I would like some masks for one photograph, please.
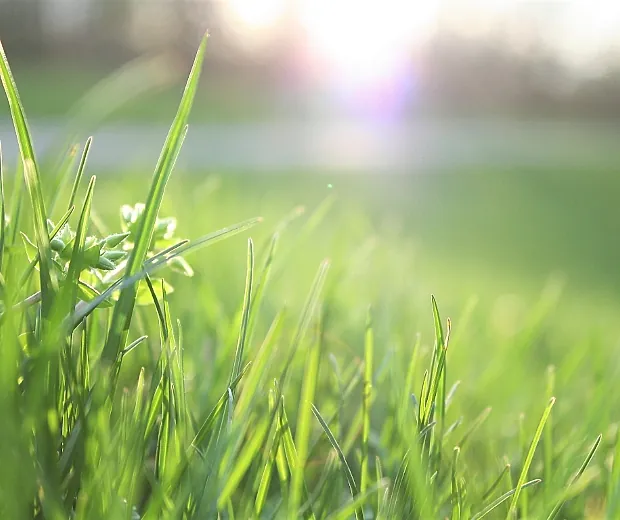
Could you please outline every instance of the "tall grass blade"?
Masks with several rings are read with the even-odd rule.
[[[3,262],[3,258],[5,246],[6,220],[6,209],[4,185],[4,172],[3,161],[2,144],[0,141],[0,273],[2,272]]]
[[[289,473],[292,481],[292,476],[296,474],[299,458],[284,405],[284,399],[280,393],[280,389],[276,382],[276,394],[280,395],[279,404],[280,412],[279,416],[280,422],[279,426],[282,434],[282,446]],[[305,478],[302,478],[303,502],[308,502],[309,495]],[[310,503],[303,513],[304,518],[315,518],[311,504]],[[293,514],[296,519],[299,515],[296,510]],[[290,501],[289,503],[289,511],[290,509]]]
[[[74,310],[77,298],[78,282],[80,274],[83,267],[83,253],[89,220],[96,177],[93,176],[90,180],[76,231],[73,250],[67,274],[64,297],[69,309]]]
[[[257,454],[270,427],[270,421],[265,418],[252,430],[252,434],[239,454],[235,457],[234,466],[224,485],[219,497],[217,501],[218,505],[218,509],[222,509],[227,502],[232,499],[232,495],[238,487],[250,466],[254,461]]]
[[[91,135],[86,141],[77,171],[75,177],[70,196],[68,204],[68,208],[74,205],[75,198],[83,175],[90,150],[92,143],[93,139]]]
[[[308,458],[311,426],[312,403],[314,399],[318,376],[321,350],[321,327],[319,323],[316,337],[310,344],[308,349],[302,382],[295,441],[297,452],[297,461],[291,477],[291,489],[289,513],[292,517],[299,510],[303,493],[304,474]]]
[[[152,238],[155,224],[163,198],[166,186],[181,148],[187,129],[187,123],[189,114],[197,88],[208,37],[204,36],[195,58],[177,114],[171,127],[157,164],[143,214],[140,220],[135,244],[127,264],[125,278],[128,279],[140,272],[147,255]],[[102,361],[109,363],[114,363],[124,345],[128,333],[135,302],[137,288],[132,285],[122,291],[114,308],[109,334],[102,355]]]
[[[254,271],[254,247],[251,237],[248,241],[246,276],[243,304],[241,325],[231,373],[229,381],[229,384],[238,377],[242,366],[247,336],[251,305]]]
[[[541,437],[547,420],[555,403],[555,398],[552,397],[544,411],[531,443],[522,468],[521,473],[516,485],[514,494],[511,501],[508,513],[507,519],[510,519],[515,514],[520,494],[526,482],[528,472],[532,462],[536,449]]]
[[[39,171],[30,133],[23,107],[17,89],[2,43],[0,41],[0,77],[7,97],[20,151],[24,177],[32,208],[36,242],[40,259],[40,287],[42,295],[42,305],[43,317],[47,316],[51,307],[53,296],[57,289],[57,281],[52,268],[52,262],[50,242],[47,230],[47,219]]]
[[[305,336],[307,330],[319,304],[320,297],[325,281],[330,264],[328,260],[324,260],[321,264],[318,271],[305,304],[299,321],[292,340],[289,355],[286,361],[281,378],[285,385],[290,367],[294,359],[296,353]]]
[[[365,354],[363,390],[362,400],[363,414],[362,442],[361,449],[361,465],[360,488],[360,493],[365,494],[369,484],[369,473],[368,464],[369,450],[370,428],[370,416],[373,375],[374,338],[372,318],[372,309],[369,309],[367,315],[364,350]]]

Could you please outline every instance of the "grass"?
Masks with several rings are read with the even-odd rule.
[[[63,120],[75,109],[76,102],[89,99],[98,94],[102,96],[105,88],[105,107],[98,106],[98,110],[106,108],[105,121],[115,123],[136,122],[168,124],[177,107],[179,99],[179,85],[185,72],[170,60],[159,58],[140,58],[128,63],[122,68],[106,73],[105,70],[85,67],[73,68],[64,63],[52,66],[23,64],[14,68],[14,75],[20,86],[20,94],[31,118],[38,120]],[[242,81],[224,84],[207,69],[192,109],[192,122],[259,122],[273,116],[273,111],[281,107],[281,103],[272,91],[252,85],[252,90],[245,87],[247,83]],[[111,102],[120,103],[119,99],[129,99],[115,110]],[[45,77],[46,81],[41,83],[41,77]]]
[[[0,237],[2,313],[0,317],[0,461],[0,509],[3,518],[299,518],[568,518],[617,518],[620,504],[616,343],[618,338],[614,230],[613,175],[585,178],[577,172],[535,174],[500,172],[404,179],[315,176],[281,179],[223,178],[219,190],[212,176],[170,175],[183,137],[202,58],[202,47],[152,179],[103,175],[84,186],[82,175],[91,175],[86,159],[59,172],[56,179],[39,172],[22,106],[3,55],[1,72],[21,146],[23,167],[13,176],[3,171],[1,209],[9,217]],[[562,294],[553,283],[541,291],[549,273],[560,267],[570,280]]]

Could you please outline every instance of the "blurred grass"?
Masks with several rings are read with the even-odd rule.
[[[507,168],[491,171],[464,171],[403,176],[343,175],[325,173],[293,172],[287,175],[258,175],[181,172],[172,181],[166,203],[180,215],[180,227],[187,236],[197,234],[196,214],[206,224],[221,225],[234,215],[242,218],[261,213],[271,224],[298,204],[310,209],[329,197],[333,203],[325,220],[312,236],[310,264],[325,255],[341,253],[357,241],[376,238],[400,255],[404,264],[412,261],[410,276],[429,285],[441,284],[453,292],[464,294],[481,293],[499,294],[514,292],[530,297],[541,289],[550,276],[562,276],[566,282],[565,298],[574,301],[600,299],[604,306],[617,304],[620,287],[620,244],[614,239],[620,224],[620,208],[613,202],[620,187],[620,175],[614,171],[513,170]],[[143,181],[138,175],[122,174],[126,196],[129,200]],[[98,196],[105,198],[106,186],[115,186],[118,181],[116,173],[100,176],[102,189]]]
[[[93,88],[99,85],[107,76],[106,71],[95,68],[73,68],[66,66],[33,66],[23,65],[14,69],[14,75],[19,87],[21,97],[31,119],[64,118],[78,101]],[[273,117],[276,104],[271,91],[252,85],[251,89],[244,82],[224,83],[207,72],[194,103],[191,117],[193,122],[224,122],[228,123],[260,121]],[[157,69],[142,79],[150,87],[149,91],[109,116],[107,121],[131,123],[169,123],[170,117],[176,110],[181,91],[179,87],[183,76],[166,62],[159,62]],[[45,82],[40,81],[44,76]]]
[[[615,238],[620,216],[620,208],[612,202],[620,186],[620,179],[614,171],[584,172],[577,168],[573,171],[477,171],[411,176],[364,176],[301,172],[281,176],[179,172],[170,184],[161,212],[178,215],[180,235],[190,237],[233,220],[261,214],[265,223],[251,233],[259,251],[265,251],[268,235],[278,221],[294,207],[302,204],[309,213],[330,199],[329,211],[315,229],[309,230],[296,221],[282,239],[282,250],[290,255],[274,267],[275,277],[266,305],[273,312],[285,303],[299,309],[304,296],[299,286],[308,286],[321,259],[329,256],[333,264],[330,289],[334,304],[330,322],[343,354],[362,355],[363,328],[368,302],[374,302],[379,312],[375,325],[385,338],[378,348],[385,352],[405,345],[390,342],[390,328],[407,331],[411,342],[418,331],[427,339],[433,335],[428,313],[428,295],[436,294],[446,315],[452,315],[459,346],[452,351],[453,377],[462,377],[473,403],[516,414],[544,384],[547,364],[559,365],[558,380],[570,385],[571,406],[589,398],[596,385],[616,370],[615,348],[620,338],[620,326],[616,318],[620,309],[619,245]],[[232,321],[242,295],[245,266],[245,242],[239,237],[195,257],[196,278],[177,281],[178,289],[171,299],[197,349],[216,345],[228,319]],[[118,198],[118,177],[101,175],[96,202],[106,220],[117,219],[110,201]],[[145,181],[138,176],[123,175],[123,202],[131,203]],[[574,386],[584,377],[585,387]]]

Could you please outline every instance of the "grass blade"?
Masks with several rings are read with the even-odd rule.
[[[140,272],[147,255],[152,239],[155,224],[163,198],[165,189],[184,139],[189,114],[197,88],[206,47],[207,35],[202,41],[195,58],[177,114],[171,127],[157,164],[143,214],[140,220],[135,244],[127,264],[125,278],[130,278]],[[135,303],[137,288],[132,285],[123,290],[114,308],[110,330],[102,355],[102,360],[108,363],[113,363],[117,358],[127,337]]]
[[[531,443],[522,468],[521,473],[516,485],[514,494],[511,501],[507,518],[510,519],[515,514],[520,494],[524,487],[529,469],[533,460],[534,454],[543,432],[545,424],[555,403],[555,398],[552,397],[544,411]]]
[[[359,491],[349,464],[339,444],[327,424],[314,404],[312,406],[312,410],[315,416],[321,425],[333,448],[335,449],[342,464],[346,479],[352,496],[354,500],[358,497]],[[362,507],[360,505],[355,511],[355,516],[357,520],[363,520],[364,516]]]
[[[515,488],[505,493],[499,497],[494,501],[478,513],[474,514],[471,518],[471,520],[479,520],[483,518],[503,503],[516,494],[517,488]],[[541,479],[535,479],[521,484],[521,489],[524,489],[542,482]]]
[[[291,344],[290,352],[281,377],[283,381],[283,386],[286,382],[287,376],[297,350],[303,339],[318,305],[322,289],[324,285],[329,267],[329,260],[324,260],[320,266],[303,309],[302,313]]]
[[[366,492],[359,495],[354,499],[337,511],[331,514],[327,518],[327,520],[347,520],[366,504],[374,494],[380,494],[384,491],[388,484],[387,480],[380,480],[378,483],[368,488]]]
[[[242,313],[241,328],[239,333],[237,345],[230,377],[229,384],[238,377],[241,370],[249,322],[252,294],[254,271],[254,247],[251,237],[248,241],[248,244],[246,278]]]
[[[7,98],[17,138],[22,162],[23,172],[32,207],[36,241],[41,266],[40,273],[40,282],[42,297],[42,306],[43,316],[47,316],[51,307],[52,299],[57,287],[57,281],[53,272],[50,242],[47,230],[47,219],[39,170],[35,155],[30,132],[26,119],[25,114],[17,89],[2,43],[0,41],[0,76]]]
[[[83,266],[83,260],[82,258],[86,237],[96,178],[94,175],[90,180],[77,227],[71,259],[67,274],[64,297],[70,309],[74,309],[76,302],[79,276]]]
[[[84,149],[80,161],[76,174],[72,188],[69,200],[68,207],[73,206],[79,185],[81,181],[88,157],[92,142],[93,139],[91,135],[87,140],[85,144]]]
[[[5,203],[4,180],[3,158],[2,149],[2,145],[0,141],[0,273],[2,272],[3,258],[4,249],[5,243],[6,221],[6,208]]]
[[[365,337],[365,355],[364,374],[362,403],[363,411],[363,424],[362,435],[361,458],[360,493],[365,495],[369,482],[368,457],[369,449],[370,427],[370,414],[372,387],[374,339],[372,319],[372,310],[368,309]]]
[[[289,509],[289,514],[293,517],[300,508],[303,491],[304,474],[306,467],[309,451],[309,445],[311,425],[311,404],[314,400],[315,392],[318,378],[321,349],[321,332],[319,323],[316,337],[311,343],[307,352],[301,391],[295,442],[297,453],[297,461],[291,477],[291,491]]]
[[[603,436],[599,434],[584,461],[576,474],[569,484],[565,491],[565,495],[569,492],[571,488],[580,478],[586,470],[599,446]],[[547,520],[553,520],[559,512],[566,501],[564,496],[553,509],[547,518]]]

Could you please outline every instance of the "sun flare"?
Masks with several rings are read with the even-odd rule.
[[[437,14],[438,0],[427,0],[423,2],[408,0],[385,0],[381,2],[353,0],[306,0],[301,2],[299,15],[301,24],[305,31],[308,44],[316,57],[325,68],[325,72],[347,80],[364,82],[382,78],[392,73],[411,52],[412,46],[423,39],[432,29]]]

